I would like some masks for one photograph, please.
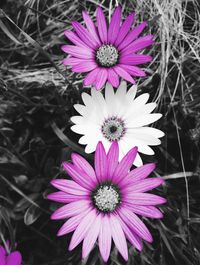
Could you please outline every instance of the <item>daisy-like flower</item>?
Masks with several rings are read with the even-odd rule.
[[[21,265],[22,259],[21,255],[19,251],[15,251],[10,253],[7,253],[4,247],[0,246],[0,265]]]
[[[86,27],[86,28],[76,21],[71,22],[75,32],[67,30],[65,32],[66,37],[75,45],[66,45],[62,46],[62,50],[71,56],[68,58],[64,59],[63,63],[72,67],[72,71],[79,73],[89,72],[84,80],[84,86],[95,85],[97,90],[101,89],[107,81],[114,87],[118,87],[119,83],[119,77],[120,77],[134,84],[135,82],[132,76],[145,76],[145,72],[136,66],[142,64],[152,61],[152,57],[142,54],[138,54],[138,52],[153,44],[153,35],[147,35],[143,37],[138,37],[147,25],[146,21],[131,30],[131,28],[134,18],[134,14],[130,14],[122,24],[121,21],[121,10],[120,6],[115,9],[111,19],[110,25],[108,26],[102,10],[99,6],[96,12],[96,26],[86,11],[83,11],[83,17]]]
[[[137,154],[137,148],[132,148],[123,158],[119,163],[118,160],[119,150],[117,142],[113,142],[107,154],[106,153],[103,144],[99,142],[96,149],[95,155],[94,168],[80,155],[72,153],[72,163],[66,162],[62,163],[64,169],[73,180],[61,179],[55,179],[50,183],[60,191],[48,195],[48,199],[66,204],[54,212],[50,219],[56,220],[69,218],[58,231],[58,237],[74,231],[69,246],[69,250],[73,250],[83,240],[82,253],[83,258],[88,256],[97,240],[102,258],[106,262],[110,255],[112,239],[118,250],[124,259],[128,261],[128,254],[126,237],[134,247],[140,251],[142,250],[142,238],[148,242],[152,242],[152,236],[148,229],[137,215],[153,218],[162,218],[162,213],[154,205],[166,203],[164,198],[146,192],[164,183],[161,178],[145,178],[155,169],[155,164],[151,163],[129,171]]]
[[[163,131],[147,126],[161,118],[162,114],[156,113],[150,113],[156,108],[156,103],[147,103],[149,96],[148,92],[135,98],[137,87],[133,85],[127,92],[127,86],[125,81],[122,81],[119,88],[115,94],[111,85],[107,84],[105,90],[105,97],[99,92],[92,88],[91,92],[91,96],[86,93],[82,93],[82,98],[85,105],[75,104],[74,107],[82,116],[73,116],[71,119],[74,124],[71,128],[74,132],[83,135],[80,139],[78,143],[86,145],[85,152],[88,153],[94,152],[98,141],[102,141],[107,152],[112,142],[113,141],[118,141],[120,148],[120,159],[133,146],[137,146],[139,152],[148,155],[153,155],[154,152],[150,146],[158,145],[162,142],[158,139],[164,135]],[[138,153],[133,165],[139,166],[143,164],[140,156]]]

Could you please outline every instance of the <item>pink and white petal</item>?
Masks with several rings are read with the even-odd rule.
[[[57,192],[55,192],[47,195],[47,199],[58,202],[64,203],[68,203],[80,200],[88,198],[86,197],[88,196],[84,196],[69,194],[65,192],[59,191]]]
[[[95,155],[95,168],[96,176],[99,182],[101,182],[107,179],[107,173],[108,167],[107,158],[104,146],[103,146],[102,142],[99,142],[96,148]]]
[[[87,11],[83,11],[82,14],[83,14],[83,18],[85,22],[87,28],[90,33],[98,44],[99,46],[101,43],[97,33],[96,28],[92,20]]]
[[[88,162],[87,160],[78,154],[73,153],[71,156],[72,158],[72,160],[75,165],[76,166],[81,170],[83,170],[88,176],[91,181],[95,183],[97,182],[97,180],[94,169],[93,168]]]
[[[82,59],[78,58],[70,57],[68,58],[66,58],[63,60],[63,64],[66,65],[74,66],[83,62],[89,61],[87,60]]]
[[[137,236],[137,234],[129,229],[129,228],[123,220],[122,220],[119,216],[121,225],[126,237],[132,245],[140,251],[141,251],[143,247],[142,242],[139,236]]]
[[[138,67],[130,65],[123,64],[119,64],[119,66],[129,73],[131,75],[135,76],[139,76],[143,77],[146,76],[146,73]]]
[[[113,87],[117,88],[119,85],[119,77],[117,73],[111,68],[108,68],[108,81]]]
[[[150,175],[154,170],[156,166],[155,165],[154,163],[149,163],[137,168],[136,168],[129,172],[129,174],[124,178],[120,181],[120,187],[122,187],[131,184],[135,183],[144,179]]]
[[[137,152],[137,147],[134,147],[127,153],[119,163],[116,169],[113,174],[113,181],[116,183],[118,183],[128,174],[131,167],[136,156]]]
[[[97,90],[103,89],[102,88],[105,84],[108,76],[108,72],[107,69],[103,68],[101,69],[99,69],[99,71],[96,77],[95,84]]]
[[[0,247],[0,265],[6,265],[6,253],[5,249],[1,246]]]
[[[73,72],[81,73],[82,72],[88,72],[93,70],[97,68],[98,67],[96,63],[92,61],[90,61],[86,60],[88,61],[84,61],[78,64],[73,66],[72,69]]]
[[[89,86],[93,84],[94,84],[95,80],[96,80],[96,76],[97,76],[100,70],[100,68],[97,68],[93,70],[89,73],[88,73],[84,79],[84,86]]]
[[[63,206],[58,209],[51,215],[51,219],[54,220],[65,219],[70,217],[75,216],[84,212],[90,209],[90,201],[88,200],[80,200],[78,201],[72,202],[68,204]]]
[[[85,237],[87,234],[87,233],[91,226],[93,226],[94,222],[97,217],[97,214],[95,210],[91,210],[81,221],[80,223],[73,234],[69,247],[69,251],[73,250]]]
[[[158,219],[162,218],[163,216],[162,212],[160,210],[153,206],[149,206],[137,205],[127,203],[126,206],[132,211],[136,214],[146,217]]]
[[[67,220],[62,226],[59,230],[57,234],[57,236],[62,236],[66,234],[70,233],[75,230],[85,216],[89,213],[90,209],[89,209],[85,211],[80,213],[80,214],[74,216]]]
[[[124,221],[126,225],[140,237],[145,240],[149,242],[152,242],[153,240],[152,236],[148,229],[145,225],[139,218],[139,217],[132,212],[128,209],[124,207],[121,207],[119,211],[118,209],[118,213],[123,221]]]
[[[99,8],[98,6],[96,14],[97,21],[97,25],[99,34],[101,40],[103,44],[107,43],[107,25],[105,17],[103,12],[100,6]]]
[[[80,186],[85,188],[85,189],[89,190],[93,189],[95,184],[88,175],[89,174],[83,173],[85,172],[81,170],[77,167],[68,162],[63,162],[62,165],[64,169],[74,181],[80,185]]]
[[[106,262],[107,262],[109,258],[110,254],[112,240],[111,233],[111,229],[108,215],[103,215],[105,216],[102,216],[100,232],[99,233],[99,239],[98,241],[99,245],[99,249],[102,257],[105,263]]]
[[[115,41],[118,35],[120,27],[121,17],[121,7],[119,6],[117,7],[116,7],[112,16],[110,24],[108,30],[108,43],[113,44],[114,44]]]
[[[126,239],[120,223],[119,221],[119,217],[113,214],[111,214],[109,219],[111,231],[112,237],[115,244],[115,245],[122,256],[127,262],[128,259],[128,252]]]
[[[122,50],[123,48],[128,46],[132,41],[136,39],[143,30],[147,25],[147,24],[148,23],[144,22],[142,23],[133,29],[125,38],[118,47],[119,50]]]
[[[84,188],[77,183],[71,180],[63,179],[56,179],[51,181],[51,185],[52,185],[56,188],[67,193],[75,195],[87,195],[89,194],[89,190]]]
[[[139,193],[148,191],[153,189],[159,186],[164,183],[164,181],[163,179],[158,177],[159,178],[150,178],[139,181],[141,182],[133,183],[132,185],[130,184],[123,189],[127,194],[129,192],[134,193]]]
[[[6,261],[6,265],[21,265],[22,259],[21,253],[17,251],[12,252],[10,255],[9,254]]]
[[[166,203],[166,199],[157,195],[145,193],[136,193],[134,192],[130,193],[130,192],[127,194],[124,193],[124,202],[131,202],[131,204],[138,205],[143,205],[143,206],[147,205],[152,205],[162,204]]]
[[[100,230],[101,226],[101,222],[102,216],[100,213],[96,218],[93,224],[89,229],[83,241],[82,253],[82,257],[83,259],[87,257],[91,251],[94,246],[95,243],[99,235]]]
[[[76,57],[83,59],[93,59],[94,57],[93,51],[91,49],[87,48],[81,47],[70,45],[64,45],[60,48],[66,53],[68,53],[73,56]]]
[[[129,73],[119,66],[115,66],[114,69],[115,72],[124,79],[128,81],[133,84],[135,84],[135,81],[134,80]]]
[[[72,25],[78,35],[83,41],[85,43],[92,49],[95,49],[98,45],[98,43],[90,32],[85,29],[79,22],[75,21],[74,22],[73,20]]]
[[[86,43],[85,43],[76,35],[77,34],[69,30],[65,30],[64,33],[67,38],[77,46],[89,48]]]
[[[113,174],[115,171],[118,164],[119,156],[119,146],[117,142],[118,141],[114,141],[110,147],[110,148],[107,155],[108,171],[108,179],[112,179],[113,175]]]
[[[148,62],[151,62],[152,61],[152,57],[148,55],[138,54],[128,54],[130,55],[121,56],[119,62],[120,64],[135,65],[144,64]]]
[[[134,19],[135,14],[133,13],[129,15],[124,22],[120,28],[117,38],[114,44],[117,46],[122,42],[128,33],[130,29]]]

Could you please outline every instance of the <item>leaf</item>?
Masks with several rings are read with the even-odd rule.
[[[28,226],[32,224],[40,217],[41,213],[40,209],[39,208],[34,206],[35,205],[33,205],[29,207],[26,212],[24,216],[24,223]]]

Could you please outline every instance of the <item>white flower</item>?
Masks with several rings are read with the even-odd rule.
[[[139,152],[148,155],[153,155],[154,152],[150,146],[155,146],[160,144],[162,142],[158,139],[164,136],[163,132],[157,129],[146,126],[161,118],[162,114],[156,113],[150,113],[156,108],[156,103],[147,103],[149,96],[148,92],[135,98],[137,90],[137,86],[132,86],[127,92],[127,87],[126,82],[122,81],[115,93],[113,87],[107,83],[105,93],[105,98],[102,93],[93,88],[91,90],[91,95],[82,92],[82,98],[85,105],[75,104],[74,107],[81,116],[73,116],[71,119],[74,124],[71,128],[74,132],[83,135],[79,140],[80,144],[86,145],[85,152],[88,153],[92,153],[95,149],[98,142],[101,140],[107,152],[113,140],[118,140],[120,150],[120,160],[132,147],[137,146]],[[143,164],[140,155],[138,154],[134,162],[135,167]]]

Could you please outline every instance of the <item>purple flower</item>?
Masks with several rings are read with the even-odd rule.
[[[134,14],[130,14],[122,24],[121,21],[121,8],[117,7],[114,11],[109,25],[107,28],[107,23],[102,10],[99,6],[96,13],[96,19],[97,21],[96,26],[86,11],[83,12],[83,17],[86,25],[86,29],[78,21],[71,22],[75,32],[67,30],[65,32],[66,37],[75,45],[66,45],[62,46],[62,50],[70,55],[70,57],[63,60],[63,64],[72,66],[72,71],[79,73],[85,72],[89,72],[84,80],[84,86],[94,85],[97,90],[101,89],[107,81],[114,87],[119,87],[119,76],[133,84],[136,83],[132,77],[133,76],[145,76],[145,72],[135,65],[143,64],[151,61],[153,57],[146,55],[136,53],[153,44],[153,36],[149,35],[138,37],[147,25],[146,21],[131,30],[131,28],[134,18]]]
[[[5,247],[4,249],[1,245],[0,247],[0,265],[21,265],[22,259],[20,252],[16,251],[13,252],[9,254],[6,252]]]
[[[162,218],[162,213],[154,205],[166,203],[164,198],[146,192],[164,183],[161,178],[155,178],[145,179],[154,169],[156,165],[152,163],[130,170],[137,153],[137,147],[133,148],[118,162],[119,151],[118,142],[113,142],[107,154],[101,142],[99,142],[96,149],[95,156],[95,169],[81,156],[77,154],[72,154],[72,163],[64,162],[63,168],[73,180],[61,179],[54,180],[50,183],[60,191],[48,195],[48,199],[66,204],[54,212],[51,217],[53,220],[64,219],[68,219],[63,225],[58,232],[58,237],[74,231],[68,250],[73,250],[83,239],[83,244],[82,257],[84,258],[89,254],[97,240],[102,258],[106,263],[110,254],[112,239],[118,250],[125,260],[128,260],[128,254],[126,237],[134,247],[140,251],[142,250],[142,238],[148,242],[152,242],[152,236],[148,229],[137,215],[153,218]]]

